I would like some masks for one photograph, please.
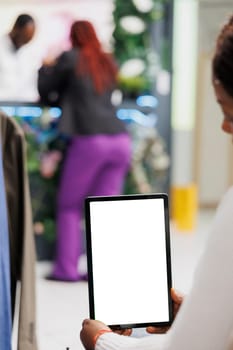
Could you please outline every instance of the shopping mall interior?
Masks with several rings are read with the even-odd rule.
[[[227,0],[0,0],[0,36],[9,33],[18,15],[27,13],[35,20],[36,29],[33,39],[25,45],[28,54],[25,71],[38,70],[46,58],[55,60],[65,51],[70,50],[70,27],[75,20],[91,21],[104,51],[112,54],[118,67],[117,86],[111,94],[111,100],[116,112],[116,118],[123,123],[132,141],[132,155],[130,167],[124,179],[124,186],[120,194],[128,196],[167,193],[169,202],[169,210],[172,286],[184,295],[188,294],[193,282],[195,268],[205,247],[217,206],[233,181],[233,165],[232,138],[222,132],[221,127],[223,117],[212,86],[212,60],[219,30],[232,14],[232,1]],[[27,169],[32,210],[33,244],[35,241],[35,296],[36,310],[35,314],[38,349],[31,347],[19,348],[21,282],[17,282],[12,333],[12,350],[78,350],[84,349],[79,336],[83,320],[89,317],[89,294],[87,278],[69,281],[51,277],[57,241],[56,232],[56,196],[63,162],[64,148],[69,142],[64,135],[60,138],[58,126],[63,114],[63,108],[58,100],[50,104],[40,99],[36,80],[28,95],[26,85],[20,87],[20,95],[10,96],[1,84],[1,77],[4,64],[0,56],[0,111],[17,122],[24,132],[27,151],[25,165]],[[81,256],[77,263],[77,269],[81,276],[87,277],[86,250],[90,248],[85,239],[85,218],[82,222],[83,231],[81,246]],[[148,336],[144,327],[133,329],[133,337]],[[137,256],[140,263],[144,258],[144,254]],[[21,80],[21,70],[15,74]],[[51,169],[54,165],[51,176],[46,175]],[[128,268],[129,280],[131,275],[130,264]],[[0,340],[0,350],[11,350],[10,348],[1,348]],[[0,202],[0,217],[2,208]]]

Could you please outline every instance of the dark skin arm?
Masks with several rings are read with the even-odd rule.
[[[106,330],[110,331],[111,329],[103,323],[99,321],[95,320],[85,319],[82,324],[82,329],[80,333],[80,338],[86,350],[94,350],[94,346],[95,346],[94,342],[94,338],[99,330]]]

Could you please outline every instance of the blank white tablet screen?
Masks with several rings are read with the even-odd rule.
[[[95,312],[95,318],[109,325],[134,324],[138,323],[169,322],[168,290],[166,245],[164,202],[163,198],[154,198],[154,199],[100,201],[90,202],[90,212],[92,255],[93,283]]]

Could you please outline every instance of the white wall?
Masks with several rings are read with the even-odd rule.
[[[64,30],[60,25],[57,29],[55,21],[51,21],[52,15],[57,17],[62,16],[66,17],[67,21],[70,20],[70,22],[76,19],[86,19],[91,21],[96,28],[99,38],[106,48],[108,49],[113,28],[112,21],[113,0],[66,0],[68,1],[60,0],[21,0],[0,0],[0,35],[9,31],[17,16],[21,13],[29,13],[34,17],[37,23],[37,31],[36,36],[33,42],[36,51],[44,49],[50,38],[52,40],[56,39],[56,34],[58,41]]]

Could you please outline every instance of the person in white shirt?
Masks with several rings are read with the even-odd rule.
[[[165,350],[230,350],[230,340],[233,327],[233,205],[233,187],[231,187],[222,199],[211,227],[208,241],[197,268],[190,293],[184,300],[174,321],[168,332],[162,335],[156,334],[146,337],[138,338],[128,337],[114,333],[111,329],[101,322],[92,320],[84,320],[80,336],[86,350]],[[218,38],[212,65],[212,80],[217,102],[219,103],[223,113],[222,129],[233,136],[233,15],[223,28]],[[150,332],[157,332],[150,326]],[[130,334],[130,330],[124,334]]]
[[[10,32],[0,38],[0,101],[34,101],[38,100],[37,83],[37,73],[38,67],[33,56],[33,53],[27,45],[34,37],[36,27],[34,19],[29,14],[20,14],[17,18]]]

